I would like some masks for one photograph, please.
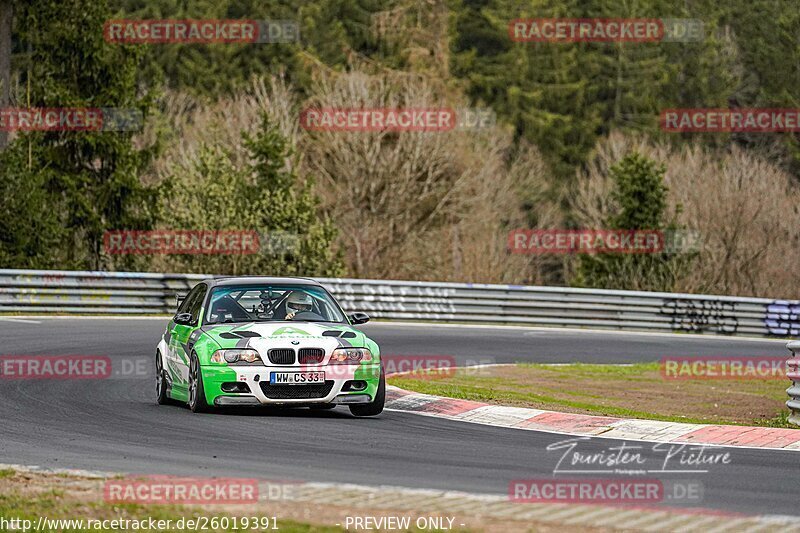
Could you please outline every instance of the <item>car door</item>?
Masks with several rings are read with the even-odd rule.
[[[175,338],[176,325],[175,318],[182,313],[186,313],[200,288],[196,286],[190,290],[179,306],[172,320],[169,322],[165,336],[166,343],[165,364],[165,368],[173,393],[177,390],[180,394],[181,380],[179,376],[177,361],[179,357],[178,354],[180,347]]]
[[[188,392],[189,357],[193,340],[193,335],[198,328],[201,310],[207,290],[206,285],[201,283],[192,289],[177,314],[186,313],[191,314],[191,322],[187,324],[179,324],[173,319],[171,326],[170,346],[169,346],[171,369],[170,374],[173,379],[173,391],[178,393],[178,397],[182,396]]]

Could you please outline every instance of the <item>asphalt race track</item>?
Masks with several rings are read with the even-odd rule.
[[[179,406],[156,406],[152,365],[155,346],[168,320],[144,319],[39,318],[22,320],[0,317],[1,355],[106,355],[116,362],[146,360],[147,375],[115,376],[104,380],[0,380],[0,463],[109,471],[339,482],[505,494],[512,479],[551,477],[559,454],[544,448],[566,437],[548,433],[497,428],[390,411],[375,419],[354,419],[345,408],[319,412],[302,409],[278,410],[243,410],[198,416]],[[497,327],[446,327],[435,325],[396,325],[373,323],[362,328],[381,345],[383,354],[454,355],[462,365],[477,362],[609,362],[654,361],[665,355],[787,356],[783,341]],[[731,464],[708,466],[708,473],[691,475],[705,487],[702,507],[756,514],[797,515],[796,494],[800,452],[729,448]],[[586,452],[600,452],[622,441],[593,439],[581,445]],[[645,442],[642,455],[658,457]]]

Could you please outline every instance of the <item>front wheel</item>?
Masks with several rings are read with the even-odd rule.
[[[188,405],[192,412],[198,413],[208,411],[209,407],[206,401],[202,377],[198,359],[195,353],[191,354],[188,389]]]
[[[157,404],[162,405],[168,403],[166,375],[163,366],[161,353],[157,351],[156,356],[156,382]]]
[[[374,400],[367,404],[358,404],[350,405],[349,408],[352,414],[358,417],[371,416],[375,416],[379,414],[383,411],[385,402],[385,376],[382,367],[377,391]]]

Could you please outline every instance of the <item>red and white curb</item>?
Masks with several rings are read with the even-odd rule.
[[[392,386],[387,386],[386,409],[498,427],[627,440],[698,444],[750,448],[800,451],[800,430],[781,428],[695,424],[619,418],[565,413],[535,409],[496,405],[411,392]]]

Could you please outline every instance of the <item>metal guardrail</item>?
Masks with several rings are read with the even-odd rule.
[[[365,311],[375,318],[397,320],[421,320],[478,323],[497,323],[539,326],[563,326],[634,330],[768,336],[800,336],[800,301],[792,301],[722,296],[530,286],[319,278],[321,282],[336,296],[346,311]],[[175,293],[185,293],[192,285],[209,276],[194,274],[178,274],[17,270],[0,270],[0,313],[161,314],[171,314],[175,309]]]
[[[792,357],[787,362],[787,377],[792,381],[792,385],[786,391],[790,398],[786,403],[791,412],[788,421],[793,424],[800,425],[800,341],[792,341],[787,344],[787,348],[792,352]]]

